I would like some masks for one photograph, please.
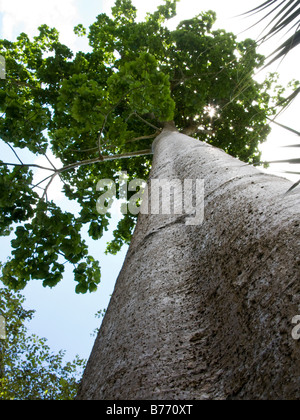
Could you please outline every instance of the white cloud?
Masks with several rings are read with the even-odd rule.
[[[46,24],[51,27],[56,27],[59,31],[61,35],[61,42],[71,45],[75,42],[75,36],[73,33],[73,28],[78,22],[78,12],[75,4],[75,0],[53,0],[49,1],[43,0],[0,0],[0,8],[2,20],[1,31],[1,37],[11,40],[15,38],[20,32],[24,32],[31,36],[37,35],[37,28],[42,24]]]
[[[56,176],[51,183],[49,187],[47,192],[47,196],[49,201],[53,200],[56,204],[57,203],[64,199],[64,195],[62,191],[63,186],[62,182],[58,176]],[[51,151],[47,153],[48,160],[45,156],[40,156],[35,160],[34,164],[38,165],[43,167],[52,169],[52,163],[57,169],[62,167],[61,161],[55,157]],[[34,173],[33,185],[36,185],[41,182],[40,187],[44,189],[46,188],[51,179],[45,179],[53,174],[52,170],[47,171],[42,169],[37,169]],[[42,197],[44,191],[40,189],[36,189],[36,192]],[[48,158],[50,161],[49,163]],[[41,181],[46,180],[43,182]]]

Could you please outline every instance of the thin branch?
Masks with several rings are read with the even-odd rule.
[[[158,131],[161,132],[162,130],[163,129],[159,128],[146,120],[140,116],[137,112],[135,112],[131,115],[134,115],[143,122],[152,128],[153,128]]]
[[[3,162],[0,162],[0,166],[6,166],[23,167],[31,167],[46,170],[50,171],[55,172],[55,170],[51,168],[45,167],[35,164],[19,164]]]
[[[146,140],[155,138],[160,134],[161,130],[158,133],[158,131],[155,133],[151,135],[148,135],[135,138],[129,140],[124,144],[129,144],[135,142],[143,140]],[[69,149],[69,151],[75,153],[75,152],[79,153],[83,153],[94,152],[98,151],[98,147],[95,147],[93,148],[82,150]],[[107,146],[106,144],[106,148],[112,148],[117,146]],[[103,158],[103,155],[102,156]]]
[[[155,133],[151,135],[145,136],[134,138],[126,142],[126,144],[132,143],[138,141],[151,139],[156,138],[161,131],[160,129],[160,131]]]
[[[128,158],[133,157],[144,156],[153,154],[152,150],[148,149],[147,150],[143,150],[135,152],[131,152],[123,154],[111,156],[103,156],[93,159],[77,162],[66,166],[58,170],[57,173],[61,174],[62,173],[78,167],[90,165],[101,162],[106,161],[110,161]]]
[[[8,143],[6,143],[8,146],[12,151],[19,161],[22,166],[23,164],[23,162],[22,161],[13,147]]]
[[[113,111],[111,110],[105,117],[104,122],[102,126],[101,130],[98,137],[98,147],[99,157],[102,158],[101,148],[102,148],[101,142],[102,138],[103,132],[105,128],[109,114]]]
[[[81,150],[72,149],[68,149],[69,152],[76,153],[84,153],[95,152],[99,150],[99,147],[95,147],[93,148]]]
[[[58,175],[61,181],[64,185],[64,186],[68,186],[68,185],[63,178],[60,173]]]
[[[43,188],[39,186],[36,186],[32,188],[37,188],[44,191],[44,188]]]
[[[111,161],[116,160],[129,158],[134,157],[138,157],[142,156],[153,155],[153,151],[150,149],[145,149],[147,150],[143,150],[135,152],[130,152],[118,155],[112,156],[102,156],[104,157],[104,161]]]
[[[102,157],[101,148],[101,142],[103,133],[109,116],[122,102],[129,94],[138,89],[144,88],[145,86],[146,85],[142,85],[129,90],[129,91],[124,94],[117,103],[110,108],[106,115],[105,115],[103,124],[100,132],[98,138],[98,149],[100,158]]]
[[[46,201],[48,201],[47,195],[49,187],[50,187],[55,178],[58,174],[59,173],[57,173],[53,174],[50,178],[51,178],[46,187],[43,194],[42,199],[43,201],[46,197]]]
[[[44,156],[56,172],[57,169],[52,162],[48,157],[46,154],[46,153],[43,154]]]
[[[56,176],[59,176],[61,179],[61,173],[83,166],[91,165],[97,163],[105,161],[110,161],[128,158],[135,157],[144,156],[153,154],[152,150],[147,149],[135,152],[130,152],[118,155],[110,156],[101,156],[94,159],[87,160],[78,162],[71,164],[59,169],[53,169],[34,164],[18,164],[4,163],[0,162],[0,165],[6,166],[23,167],[32,167],[54,172],[53,174],[45,178],[41,181],[31,188],[39,188],[44,190],[43,197],[42,195],[42,200],[46,199],[48,201],[47,195],[48,191]],[[47,180],[50,179],[48,183],[44,189],[39,186]]]
[[[39,186],[50,178],[51,178],[55,175],[51,175],[45,178],[41,181],[37,183],[38,184],[32,186],[33,189],[39,187]],[[44,189],[43,187],[42,189]]]
[[[182,134],[189,135],[189,136],[197,134],[204,134],[211,135],[215,134],[215,131],[213,130],[208,130],[203,128],[199,128],[199,124],[191,124],[191,125],[183,129]]]

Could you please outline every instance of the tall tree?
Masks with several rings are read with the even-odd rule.
[[[138,222],[127,256],[85,372],[78,395],[78,399],[163,399],[167,400],[220,399],[299,399],[299,343],[292,338],[293,321],[299,310],[299,258],[300,244],[299,221],[299,194],[284,196],[290,184],[287,180],[264,174],[211,146],[166,127],[164,131],[154,142],[155,151],[150,183],[156,179],[180,180],[183,186],[185,179],[205,179],[205,220],[194,227],[187,224],[190,215],[141,215]],[[199,203],[196,212],[202,207]]]
[[[234,327],[239,323],[261,339],[265,314],[255,307],[252,319],[251,292],[255,284],[253,273],[266,262],[275,261],[270,269],[274,276],[294,270],[298,255],[290,252],[285,263],[276,260],[294,239],[291,232],[298,233],[295,219],[296,209],[289,210],[290,221],[286,222],[286,213],[267,221],[278,209],[266,207],[272,200],[286,208],[286,201],[280,199],[280,193],[288,189],[288,181],[273,180],[265,184],[253,169],[212,147],[217,147],[247,163],[256,163],[260,161],[259,144],[265,141],[270,130],[266,120],[277,112],[273,104],[283,99],[284,89],[276,86],[274,74],[261,85],[253,79],[255,71],[265,60],[257,53],[255,42],[248,39],[239,43],[233,34],[212,28],[217,16],[210,11],[183,22],[172,32],[164,23],[176,15],[176,1],[168,0],[142,22],[136,22],[136,11],[130,0],[117,0],[111,17],[100,14],[88,33],[92,53],[73,53],[59,42],[57,30],[40,26],[40,34],[32,40],[22,33],[16,42],[0,41],[0,51],[6,60],[7,77],[1,84],[1,110],[0,137],[15,152],[16,162],[1,162],[1,233],[6,235],[17,222],[12,256],[3,269],[3,283],[20,290],[32,279],[42,280],[44,286],[54,287],[62,279],[66,260],[73,264],[77,294],[95,290],[100,281],[99,265],[88,253],[86,245],[80,236],[82,225],[89,223],[89,235],[97,241],[108,227],[110,215],[97,213],[97,181],[111,178],[117,185],[117,197],[123,196],[118,173],[126,170],[129,182],[136,178],[147,179],[152,166],[152,178],[169,179],[206,179],[205,227],[185,226],[184,217],[145,215],[141,217],[127,258],[82,384],[80,398],[135,397],[230,397],[243,395],[232,382],[245,365],[245,356],[252,370],[255,341],[247,339],[249,346],[237,347],[238,331],[245,339],[246,331]],[[66,196],[80,204],[82,209],[79,217],[63,212],[55,203],[47,201],[47,192],[54,178],[60,176]],[[127,212],[122,218],[107,251],[115,254],[124,243],[130,243],[137,216]],[[46,154],[49,163],[44,182],[33,185],[33,168],[46,169],[35,163],[26,164],[19,151],[25,147],[35,154]],[[231,344],[238,361],[233,368],[233,359],[222,362],[225,350]],[[264,233],[272,249],[258,248],[260,233]],[[257,281],[258,291],[272,280],[264,273]],[[63,164],[57,169],[47,154],[48,147]],[[232,309],[232,285],[236,283],[240,292]],[[275,242],[274,229],[285,237],[284,244]],[[237,382],[242,390],[247,376],[245,370]],[[193,377],[185,382],[179,379],[189,371]],[[81,36],[86,30],[79,24],[74,30]],[[214,346],[216,363],[208,363]],[[206,325],[207,317],[217,317],[217,322]],[[261,379],[250,370],[252,383]],[[235,229],[231,228],[230,207],[235,221]],[[249,301],[241,300],[247,292],[250,286]],[[202,281],[206,279],[210,288],[204,290]],[[220,378],[222,366],[228,380]],[[221,301],[222,316],[215,310]],[[250,396],[251,389],[244,388],[244,396]],[[220,390],[219,394],[210,387],[211,382]],[[227,300],[217,298],[225,291]],[[235,208],[236,197],[243,203]],[[289,204],[294,204],[295,196],[291,195]],[[199,262],[208,272],[201,272]],[[279,368],[278,379],[285,371]],[[267,228],[260,231],[263,220]],[[150,144],[156,138],[154,150]],[[294,274],[286,276],[292,282]],[[205,292],[199,295],[199,285]],[[209,335],[202,336],[206,328]]]
[[[263,62],[263,57],[256,53],[254,41],[248,40],[238,43],[234,34],[212,29],[216,17],[213,12],[204,13],[188,21],[182,22],[174,32],[164,27],[164,21],[174,16],[176,1],[168,1],[143,22],[136,22],[136,11],[129,0],[118,0],[112,11],[113,19],[104,14],[99,15],[89,31],[89,41],[93,51],[89,53],[78,52],[74,58],[71,51],[59,42],[57,31],[42,25],[39,29],[40,33],[32,41],[23,32],[14,43],[3,39],[0,43],[0,52],[6,61],[6,79],[1,81],[0,105],[1,109],[0,138],[15,153],[15,163],[1,161],[0,170],[1,205],[0,228],[1,235],[9,235],[13,227],[15,234],[12,257],[3,270],[3,282],[15,289],[23,289],[29,280],[43,280],[43,285],[53,287],[62,279],[66,260],[73,265],[78,294],[95,290],[100,281],[100,267],[88,253],[87,247],[80,234],[83,224],[89,224],[89,235],[97,241],[108,228],[110,214],[99,215],[95,205],[100,194],[95,190],[98,180],[106,178],[118,181],[118,171],[127,171],[129,178],[148,179],[152,159],[151,142],[161,131],[163,121],[174,120],[178,129],[216,146],[249,163],[258,163],[260,155],[257,146],[266,139],[270,130],[265,117],[274,115],[272,87],[273,78],[260,85],[252,79],[254,72]],[[57,176],[63,181],[65,195],[71,200],[77,200],[82,209],[79,217],[62,211],[56,204],[47,200],[48,188]],[[135,215],[127,214],[121,221],[108,250],[115,254],[124,243],[129,243],[136,219]],[[26,149],[36,155],[43,155],[50,151],[62,162],[61,168],[56,168],[47,155],[49,162],[44,167],[24,160],[20,149]],[[33,183],[33,169],[45,170],[44,182]],[[80,36],[86,31],[80,25],[74,29]],[[275,96],[282,97],[283,92],[280,88]]]

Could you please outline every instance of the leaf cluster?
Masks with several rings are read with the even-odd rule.
[[[76,287],[76,293],[83,293],[95,291],[100,281],[100,268],[98,262],[93,257],[89,256],[87,246],[80,234],[81,225],[71,213],[64,213],[53,203],[38,202],[37,208],[35,216],[30,223],[17,227],[15,231],[16,238],[12,240],[11,244],[13,249],[12,254],[12,259],[7,262],[2,272],[2,282],[16,290],[22,290],[29,280],[43,280],[43,286],[54,287],[62,280],[66,262],[73,264],[74,268],[75,281],[79,283]],[[60,257],[63,257],[62,262]]]
[[[6,236],[10,235],[13,223],[24,222],[34,216],[34,206],[37,202],[38,195],[33,191],[30,185],[32,182],[33,174],[25,168],[16,167],[11,172],[7,167],[3,166],[0,169],[0,205],[1,209],[0,218],[0,236]]]

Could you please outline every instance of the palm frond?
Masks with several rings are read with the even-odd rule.
[[[278,20],[269,32],[265,35],[263,37],[261,40],[265,40],[273,36],[280,31],[286,28],[290,24],[294,22],[294,20],[298,18],[299,14],[299,10],[294,11],[296,6],[299,1],[298,1],[294,4],[292,4],[296,2],[294,0],[290,0],[290,1],[285,0],[278,6],[272,11],[275,11],[281,4],[285,4],[278,14],[272,19],[265,29],[266,30],[271,24],[275,22],[277,18],[279,18]],[[287,12],[285,12],[286,10],[289,6],[291,6]],[[268,15],[272,14],[272,12],[271,11]],[[263,18],[264,20],[267,16]],[[298,25],[296,23],[294,26]]]
[[[276,106],[282,106],[287,107],[297,96],[300,92],[300,87],[299,87],[291,94],[286,98],[285,98],[277,103]]]
[[[293,35],[269,56],[266,58],[271,58],[272,56],[278,52],[279,52],[272,60],[267,63],[267,67],[279,59],[281,58],[285,58],[288,53],[293,49],[300,44],[300,25],[298,25],[295,34]]]
[[[264,12],[264,16],[257,22],[251,26],[251,28],[268,19],[270,19],[269,23],[266,26],[259,37],[259,42],[263,43],[269,40],[276,35],[285,30],[287,30],[287,34],[293,30],[293,34],[286,39],[280,46],[267,57],[267,64],[263,67],[266,68],[278,60],[283,59],[294,49],[300,44],[300,0],[268,0],[253,9],[243,14],[244,15],[255,15]],[[300,93],[299,87],[295,92],[283,101],[283,107],[282,111],[288,107],[296,96]]]
[[[257,164],[252,165],[254,166],[263,165],[275,163],[283,163],[298,164],[300,163],[300,159],[290,159],[288,160],[272,161],[268,162],[264,162]],[[300,185],[300,180],[295,183],[292,186],[285,194],[286,195],[287,195],[293,191],[296,187]],[[300,175],[300,172],[292,171],[283,171],[282,169],[281,173],[296,175]],[[288,147],[295,147],[293,146],[285,146]],[[300,145],[298,145],[299,146],[300,148]]]
[[[276,3],[277,3],[277,0],[267,0],[262,4],[247,12],[243,13],[243,15],[255,14],[271,6]],[[282,3],[276,7],[273,11],[269,12],[269,13],[267,16],[270,14],[282,4],[286,0],[282,0]],[[263,17],[262,21],[264,19]]]
[[[287,191],[286,195],[287,195],[291,192],[297,187],[300,185],[300,180],[298,181],[292,185],[292,187]],[[290,174],[295,175],[300,175],[300,172],[292,171],[282,171],[282,173]],[[299,146],[300,148],[300,145],[298,145]]]
[[[245,13],[254,15],[264,11],[269,10],[260,20],[253,25],[254,26],[272,16],[272,14],[277,13],[270,21],[265,28],[262,33],[264,33],[259,40],[259,42],[264,42],[285,29],[291,30],[296,27],[295,33],[279,46],[268,58],[276,55],[267,65],[271,64],[277,60],[284,57],[300,43],[300,0],[268,0],[257,7]],[[271,29],[267,29],[272,25]],[[291,23],[294,26],[290,27]]]
[[[295,158],[291,159],[279,160],[264,162],[266,164],[284,163],[293,164],[300,164],[300,158]]]
[[[300,180],[294,184],[293,185],[287,192],[285,195],[287,195],[293,191],[299,184],[300,186]]]
[[[274,120],[276,119],[271,119],[267,117],[267,118],[270,122],[275,124],[280,127],[289,131],[297,135],[298,136],[300,136],[300,132],[299,132],[296,130],[287,126],[276,121]],[[287,147],[296,147],[291,145],[292,146],[284,146]],[[297,88],[298,93],[297,94],[300,92],[299,88],[298,90]],[[280,104],[277,104],[277,106],[280,106]]]

